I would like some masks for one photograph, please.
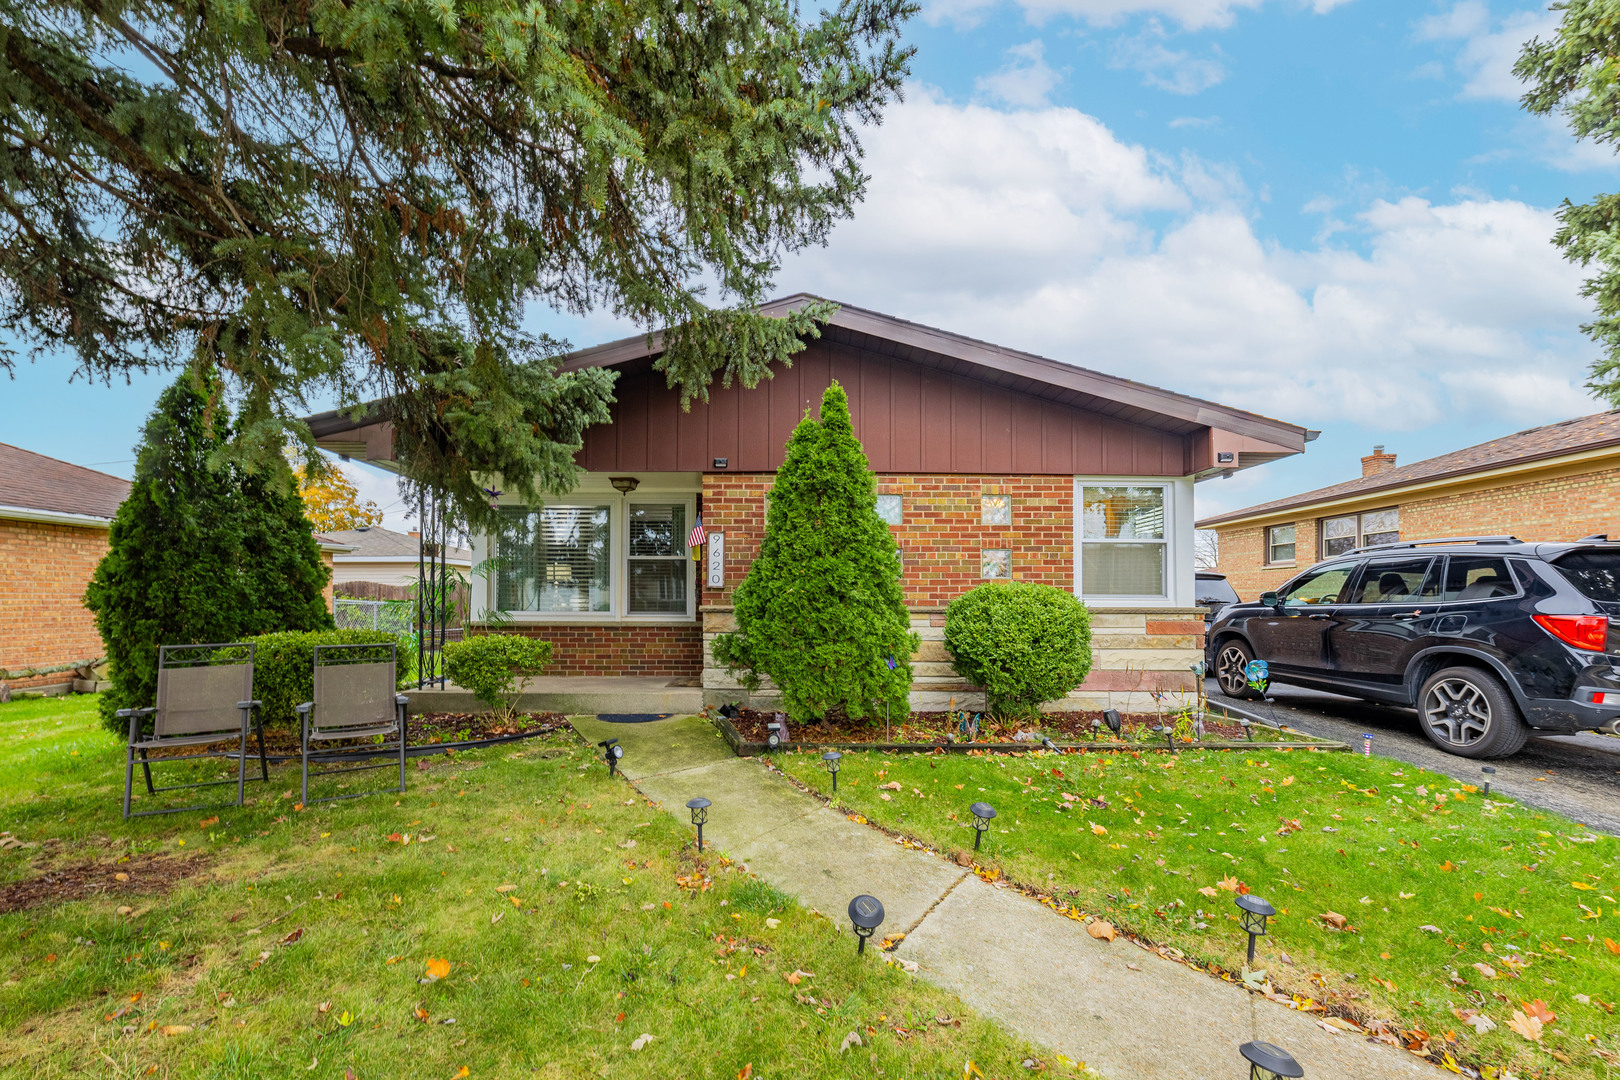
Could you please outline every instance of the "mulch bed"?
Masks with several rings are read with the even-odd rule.
[[[37,877],[0,886],[0,915],[25,910],[41,904],[73,901],[106,894],[165,894],[179,882],[203,872],[213,860],[207,855],[195,855],[183,858],[155,854],[132,858],[127,861],[95,861],[79,863],[44,871]]]
[[[569,722],[563,714],[548,712],[520,714],[511,723],[503,723],[491,714],[454,713],[419,713],[407,718],[407,742],[409,747],[474,741],[522,735],[540,734],[569,729]],[[269,728],[265,732],[265,748],[268,755],[296,758],[300,752],[298,729]],[[322,749],[340,749],[361,744],[357,739],[322,743]],[[207,749],[236,752],[238,744],[233,740],[227,743],[213,744]],[[250,761],[257,756],[257,741],[249,736]],[[175,749],[176,756],[197,752],[198,747]],[[152,752],[153,760],[166,755]]]
[[[1037,724],[999,723],[987,717],[980,719],[977,735],[963,735],[958,725],[964,713],[914,712],[904,719],[894,717],[886,732],[883,718],[853,722],[845,718],[830,718],[826,725],[788,723],[792,741],[839,743],[945,743],[949,732],[957,741],[1021,743],[1032,740],[1013,738],[1019,733],[1039,732],[1058,742],[1089,742],[1092,737],[1092,720],[1102,720],[1102,710],[1044,713]],[[744,708],[731,722],[747,742],[766,742],[773,713]],[[1161,722],[1154,714],[1128,714],[1123,717],[1122,734],[1127,741],[1152,736],[1150,729]],[[1209,739],[1244,739],[1244,730],[1236,721],[1210,715],[1205,717],[1205,737]],[[1105,723],[1100,730],[1104,739],[1112,737]]]

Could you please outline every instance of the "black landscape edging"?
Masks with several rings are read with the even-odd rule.
[[[768,743],[746,740],[726,716],[712,716],[709,721],[717,726],[735,754],[741,757],[763,756],[775,752],[809,749],[837,750],[841,752],[868,751],[914,753],[983,751],[1000,752],[1030,752],[1046,749],[1041,743],[982,742],[930,743],[847,743],[813,740],[788,741],[772,749]],[[1329,740],[1294,742],[1227,740],[1206,740],[1201,742],[1175,744],[1175,752],[1194,750],[1308,750],[1349,751],[1349,744]],[[1129,750],[1167,752],[1167,746],[1151,743],[1098,742],[1064,743],[1053,740],[1053,745],[1060,750],[1075,752],[1103,752]]]
[[[449,750],[460,751],[490,747],[563,731],[573,732],[572,726],[568,725],[475,740],[414,745],[406,747],[406,757],[411,758],[431,755]],[[399,756],[396,751],[356,752],[344,755],[350,760],[369,760],[375,758],[391,758]],[[282,764],[299,761],[302,755],[284,754],[265,754],[265,760],[269,763]],[[232,760],[237,756],[233,753],[222,756],[227,760]],[[249,753],[249,762],[257,760],[258,755]]]

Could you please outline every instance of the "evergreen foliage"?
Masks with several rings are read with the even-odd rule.
[[[769,497],[765,535],[758,555],[734,595],[736,630],[715,638],[714,656],[757,688],[765,675],[781,690],[784,711],[796,722],[819,719],[838,709],[853,718],[882,714],[885,702],[894,713],[909,716],[910,658],[918,644],[902,594],[897,546],[887,526],[876,514],[875,477],[853,431],[846,392],[835,382],[823,395],[819,420],[807,414],[792,434]]]
[[[218,382],[199,387],[185,374],[161,395],[139,446],[134,483],[110,527],[109,548],[88,586],[84,602],[94,614],[111,665],[113,688],[101,695],[100,709],[113,731],[121,728],[112,718],[116,709],[154,705],[159,645],[228,642],[268,631],[326,629],[333,625],[322,593],[329,576],[289,476],[251,475],[218,456],[233,434],[229,411],[218,399]]]
[[[1058,700],[1084,681],[1092,662],[1089,610],[1071,593],[1045,584],[1019,582],[985,583],[954,599],[947,608],[945,642],[960,676],[986,689],[988,710],[995,717],[1028,717],[1036,715],[1042,702]]]
[[[1620,0],[1562,0],[1550,7],[1564,12],[1551,40],[1533,39],[1524,47],[1513,73],[1530,85],[1521,102],[1529,112],[1539,115],[1561,114],[1577,138],[1612,145],[1620,141],[1620,80],[1616,79],[1615,55],[1620,54]],[[1587,268],[1596,262],[1597,272],[1585,282],[1583,294],[1593,300],[1597,318],[1580,328],[1602,347],[1603,354],[1593,362],[1588,386],[1612,405],[1620,408],[1620,233],[1615,226],[1620,217],[1620,194],[1608,193],[1580,205],[1565,199],[1557,213],[1561,226],[1552,239],[1569,260]]]
[[[75,354],[80,372],[103,379],[187,357],[195,370],[220,372],[244,404],[232,455],[269,470],[290,433],[313,455],[309,432],[294,420],[310,397],[330,396],[346,409],[380,396],[408,475],[452,497],[465,521],[489,523],[489,504],[474,477],[497,474],[507,492],[529,496],[573,486],[584,428],[606,420],[613,375],[600,368],[560,372],[561,343],[521,330],[526,302],[576,314],[603,309],[668,334],[657,365],[689,400],[716,378],[751,385],[793,354],[830,309],[823,304],[776,319],[755,312],[783,255],[822,241],[864,193],[859,135],[900,92],[912,52],[898,41],[913,0],[844,0],[809,17],[791,0],[630,0],[581,4],[264,0],[249,5],[200,0],[0,0],[0,323],[20,334],[33,355]],[[723,301],[712,309],[702,298],[706,281]]]

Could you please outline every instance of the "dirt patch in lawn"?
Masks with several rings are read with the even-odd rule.
[[[789,724],[789,733],[793,741],[839,743],[915,743],[978,742],[1011,743],[1038,742],[1041,733],[1058,742],[1089,742],[1093,737],[1093,720],[1098,721],[1101,740],[1115,738],[1102,719],[1102,710],[1046,713],[1035,723],[1003,723],[981,716],[975,729],[970,725],[975,714],[936,712],[913,712],[903,719],[895,716],[887,727],[883,719],[856,721],[832,716],[826,724]],[[744,708],[731,722],[747,742],[764,742],[768,739],[773,713]],[[1131,742],[1163,738],[1150,730],[1164,721],[1153,713],[1124,715],[1121,738]],[[1208,715],[1204,722],[1205,739],[1244,739],[1244,728],[1235,721]],[[1184,725],[1184,742],[1192,739],[1191,725]],[[970,724],[964,731],[964,716]]]
[[[122,861],[94,861],[74,864],[42,871],[37,877],[0,886],[0,915],[20,911],[43,904],[68,902],[106,894],[164,895],[179,882],[205,871],[213,860],[202,854],[179,859],[161,853]]]

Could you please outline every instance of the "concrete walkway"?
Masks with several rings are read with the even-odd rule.
[[[1190,1080],[1248,1075],[1236,1047],[1254,1038],[1282,1045],[1299,1060],[1307,1076],[1367,1080],[1438,1075],[1435,1069],[1407,1053],[1356,1034],[1326,1030],[1317,1020],[1147,951],[1122,938],[1110,943],[1091,938],[1080,923],[1060,917],[1012,889],[998,889],[938,856],[902,848],[876,830],[854,824],[754,761],[736,758],[712,726],[695,716],[641,724],[612,724],[576,717],[574,727],[593,743],[614,736],[626,750],[620,767],[642,792],[685,821],[687,799],[700,794],[712,801],[704,840],[748,865],[749,870],[845,927],[848,901],[864,891],[882,900],[888,916],[879,933],[907,932],[895,955],[918,963],[918,974],[1026,1039],[1086,1063],[1108,1077]]]

